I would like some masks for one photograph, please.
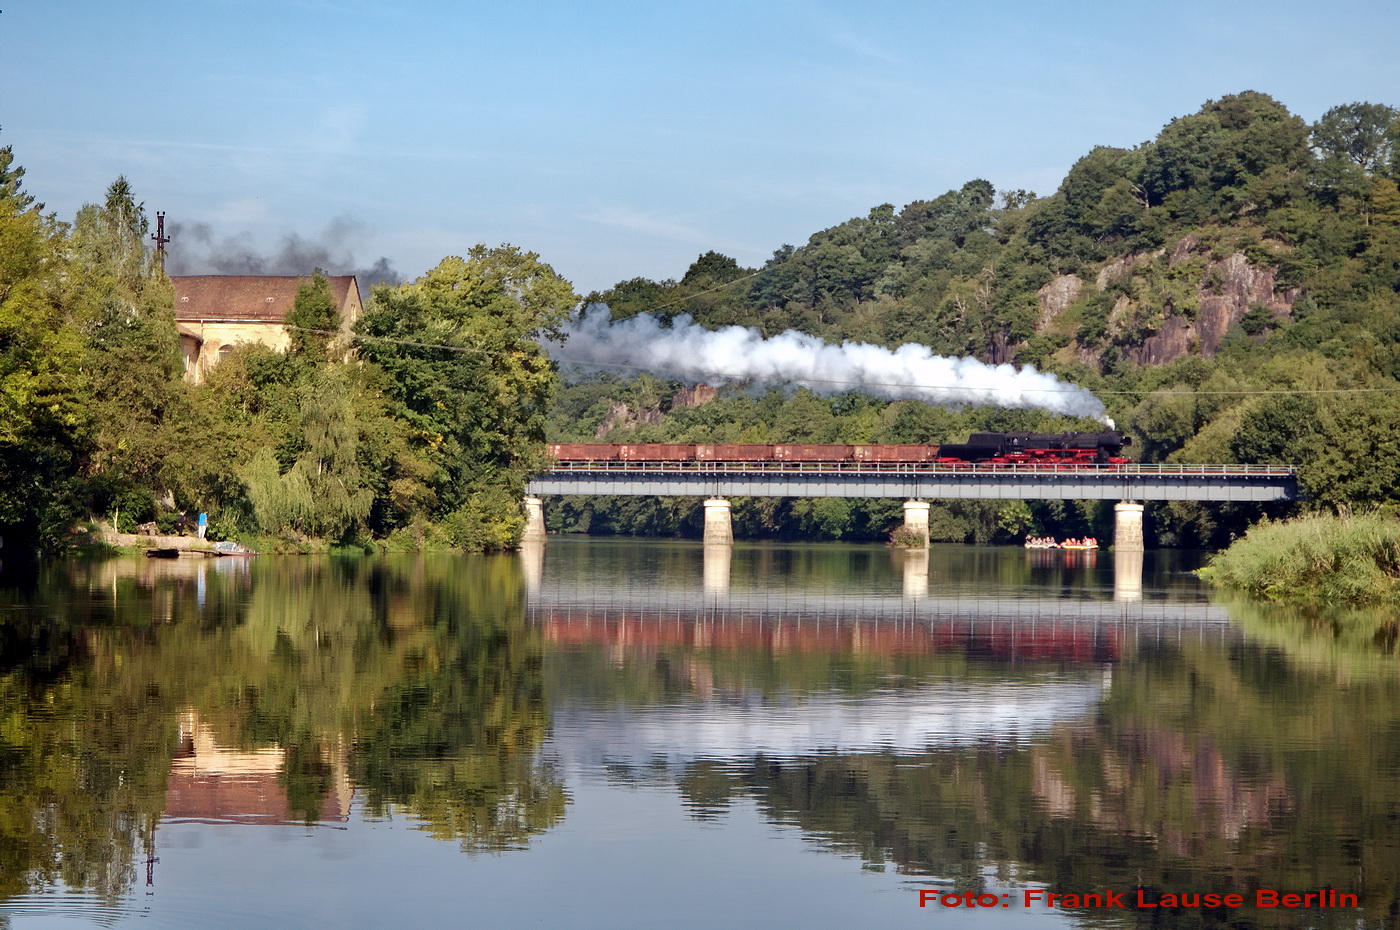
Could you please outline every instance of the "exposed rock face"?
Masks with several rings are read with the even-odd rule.
[[[635,411],[625,402],[613,402],[595,434],[597,438],[603,438],[613,429],[621,427],[634,427],[641,424],[652,425],[660,424],[663,416],[659,408],[646,408]]]
[[[683,388],[672,397],[671,408],[694,408],[713,401],[718,396],[718,389],[706,384],[697,384],[690,388]]]
[[[1099,290],[1103,291],[1112,284],[1125,282],[1131,278],[1134,272],[1139,266],[1149,263],[1161,254],[1160,250],[1156,252],[1131,254],[1111,262],[1104,267],[1097,276],[1096,283]]]
[[[1174,266],[1190,258],[1195,249],[1199,246],[1200,242],[1199,238],[1193,235],[1186,235],[1174,246],[1168,261],[1169,265]]]
[[[1036,327],[1037,332],[1046,330],[1060,314],[1064,312],[1080,295],[1084,282],[1075,274],[1057,276],[1037,291],[1040,307],[1040,313]]]
[[[1115,337],[1123,335],[1126,325],[1126,321],[1132,309],[1132,301],[1125,295],[1120,295],[1110,311],[1107,322],[1110,331]]]
[[[1206,269],[1205,282],[1219,282],[1214,286],[1203,285],[1198,288],[1199,308],[1193,321],[1173,313],[1164,320],[1159,330],[1128,351],[1129,357],[1139,364],[1154,365],[1170,362],[1197,349],[1203,357],[1214,357],[1230,327],[1238,323],[1254,305],[1267,306],[1275,318],[1284,318],[1290,315],[1298,294],[1296,288],[1277,292],[1275,275],[1272,269],[1255,269],[1242,253],[1234,253],[1224,260],[1211,263]],[[1174,263],[1184,260],[1190,251],[1182,252],[1183,241],[1174,249],[1170,260]]]

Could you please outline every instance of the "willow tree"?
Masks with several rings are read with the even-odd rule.
[[[506,245],[494,249],[478,244],[464,257],[448,257],[415,283],[377,289],[356,330],[360,356],[383,370],[393,413],[407,424],[413,462],[401,460],[400,473],[394,476],[397,499],[418,501],[415,511],[399,513],[398,521],[425,533],[435,526],[448,544],[470,549],[500,548],[514,544],[521,526],[519,500],[544,438],[545,417],[556,376],[539,340],[556,336],[578,299],[572,287],[534,254]]]

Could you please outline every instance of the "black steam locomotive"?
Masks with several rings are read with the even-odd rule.
[[[981,462],[1015,464],[1124,464],[1129,461],[1120,452],[1132,442],[1129,437],[1115,430],[1096,433],[1076,432],[1053,434],[1021,433],[973,433],[966,444],[943,444],[938,451],[938,462]]]

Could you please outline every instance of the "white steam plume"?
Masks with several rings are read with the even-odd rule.
[[[972,358],[941,358],[924,345],[906,344],[894,350],[866,343],[831,345],[812,335],[791,331],[767,339],[755,328],[732,326],[707,331],[686,315],[678,316],[668,328],[658,318],[644,314],[613,323],[606,308],[589,307],[566,327],[567,343],[549,345],[550,354],[561,363],[634,367],[681,379],[716,384],[739,381],[797,384],[825,394],[856,390],[891,399],[913,399],[941,405],[992,405],[1005,408],[1042,409],[1066,415],[1102,417],[1105,407],[1091,392],[1029,367],[992,366]]]

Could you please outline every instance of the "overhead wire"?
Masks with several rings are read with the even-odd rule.
[[[1384,394],[1400,393],[1400,386],[1373,388],[1295,388],[1208,390],[1187,389],[1119,390],[1100,389],[1091,391],[1096,396],[1237,396]],[[906,382],[879,382],[816,378],[784,379],[781,383],[838,385],[852,387],[895,388],[905,390],[983,392],[989,389],[982,387],[915,384]],[[418,348],[490,355],[492,350],[475,347],[355,334],[355,340],[380,342]],[[669,374],[664,368],[623,363],[608,363],[576,359],[549,353],[550,361],[587,368],[602,368],[644,372],[662,375]],[[767,270],[761,269],[701,291],[684,295],[668,302],[653,305],[648,312],[653,313],[723,289],[761,275]],[[1062,388],[1018,388],[1018,393],[1057,394],[1076,394],[1088,389],[1077,386]],[[340,336],[340,330],[309,329],[288,324],[286,328],[304,332]],[[730,378],[735,383],[746,383],[752,379]]]
[[[1365,388],[1289,388],[1210,390],[1182,389],[1092,390],[1096,396],[1240,396],[1383,394],[1400,393],[1400,386]],[[909,390],[983,392],[989,388],[966,386],[934,385],[904,382],[880,382],[802,377],[784,381],[799,384],[825,384],[856,387],[896,388]],[[380,336],[355,334],[355,341],[378,342],[419,348],[488,355],[503,353],[480,347],[433,343]],[[550,355],[551,361],[587,368],[602,368],[635,371],[665,375],[669,372],[664,368],[623,363],[609,363],[572,359],[565,356]],[[1065,388],[1018,388],[1018,393],[1063,394],[1079,393],[1086,388],[1072,386]],[[286,325],[288,329],[309,333],[334,336],[342,334],[339,330],[326,330]],[[747,383],[753,379],[730,378],[734,383]]]

